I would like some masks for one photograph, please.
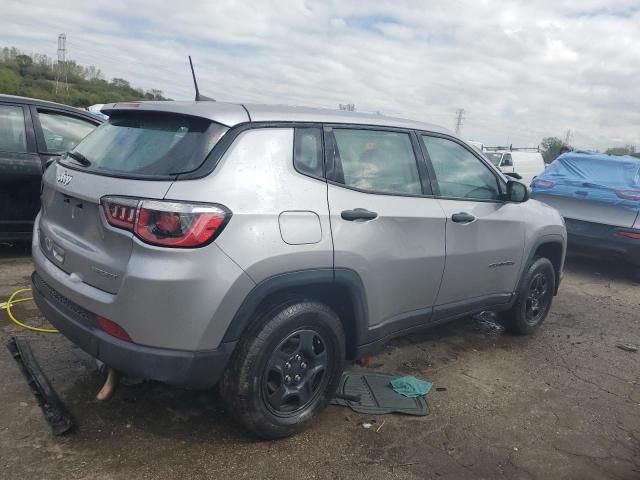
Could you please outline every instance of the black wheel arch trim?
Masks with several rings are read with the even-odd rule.
[[[547,244],[555,244],[559,245],[562,251],[561,260],[559,268],[556,272],[555,286],[554,291],[554,296],[557,295],[562,278],[561,275],[563,269],[566,253],[566,240],[559,234],[547,234],[540,237],[534,244],[529,253],[527,260],[523,265],[519,280],[515,292],[520,292],[525,271],[530,266],[534,259],[536,253],[541,246]]]
[[[259,283],[251,290],[234,316],[226,331],[222,341],[227,342],[237,341],[257,317],[256,312],[262,302],[272,295],[289,290],[317,286],[336,286],[345,287],[349,293],[352,302],[354,315],[352,327],[354,345],[359,345],[366,342],[368,330],[368,313],[365,289],[360,277],[354,270],[328,267],[283,273],[267,278]]]

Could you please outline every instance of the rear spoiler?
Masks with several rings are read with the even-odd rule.
[[[250,118],[242,105],[223,102],[201,101],[128,101],[122,102],[106,104],[102,107],[101,112],[109,116],[119,112],[132,112],[136,111],[145,112],[159,112],[183,115],[208,119],[228,127],[232,127],[238,124],[249,122]]]

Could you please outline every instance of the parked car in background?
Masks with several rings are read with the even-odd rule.
[[[104,106],[109,119],[44,174],[43,208],[35,226],[32,247],[34,264],[33,295],[45,317],[73,342],[114,369],[139,377],[195,387],[210,387],[217,383],[229,411],[260,437],[288,436],[304,427],[332,399],[346,359],[353,361],[375,350],[393,337],[484,310],[495,310],[511,332],[530,334],[546,319],[562,275],[567,232],[557,211],[529,198],[529,188],[506,177],[473,148],[442,127],[384,116],[304,108],[212,102],[164,102],[128,103]]]
[[[599,153],[578,151],[561,155],[543,172],[532,182],[532,193],[533,197],[554,207],[562,214],[565,219],[571,249],[614,255],[636,265],[640,265],[640,159],[629,156],[612,156]]]
[[[104,104],[95,104],[88,107],[87,106],[87,111],[91,112],[94,115],[103,120],[107,120],[108,116],[101,112],[101,111],[104,106]]]
[[[489,160],[505,174],[519,174],[522,182],[530,186],[531,181],[545,169],[545,164],[542,155],[537,151],[524,151],[513,149],[515,150],[502,150],[494,151],[486,150],[484,153]]]
[[[88,112],[60,104],[23,97],[0,95],[0,241],[6,241],[30,238],[34,220],[40,208],[40,189],[42,172],[47,162],[70,150],[103,121]]]

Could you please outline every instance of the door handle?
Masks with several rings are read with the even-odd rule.
[[[351,210],[345,210],[341,212],[341,218],[346,221],[365,220],[365,221],[374,219],[378,216],[377,212],[373,212],[366,209],[358,208]]]
[[[465,212],[459,212],[461,213],[457,213],[453,214],[451,218],[453,222],[459,223],[463,223],[464,224],[473,222],[477,218],[473,215]]]

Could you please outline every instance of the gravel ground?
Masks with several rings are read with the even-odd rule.
[[[30,390],[7,351],[0,352],[0,477],[10,479],[111,479],[316,478],[373,479],[410,478],[601,479],[640,479],[640,353],[617,349],[619,342],[640,345],[640,290],[627,266],[579,258],[570,258],[560,293],[543,328],[532,337],[509,336],[490,320],[465,319],[391,342],[371,363],[373,370],[430,379],[436,387],[427,397],[432,412],[424,418],[393,415],[374,417],[357,414],[343,407],[330,407],[304,434],[276,442],[258,442],[228,419],[215,393],[182,390],[151,382],[135,387],[120,387],[111,401],[102,404],[94,399],[102,380],[93,360],[60,335],[35,334],[18,329],[0,311],[0,335],[4,341],[14,333],[27,337],[46,374],[76,419],[77,431],[59,439],[52,437]],[[27,247],[0,248],[0,300],[18,288],[28,285],[32,268]],[[35,323],[42,322],[31,302],[15,307],[18,317]],[[372,421],[375,427],[366,430],[361,424]]]

